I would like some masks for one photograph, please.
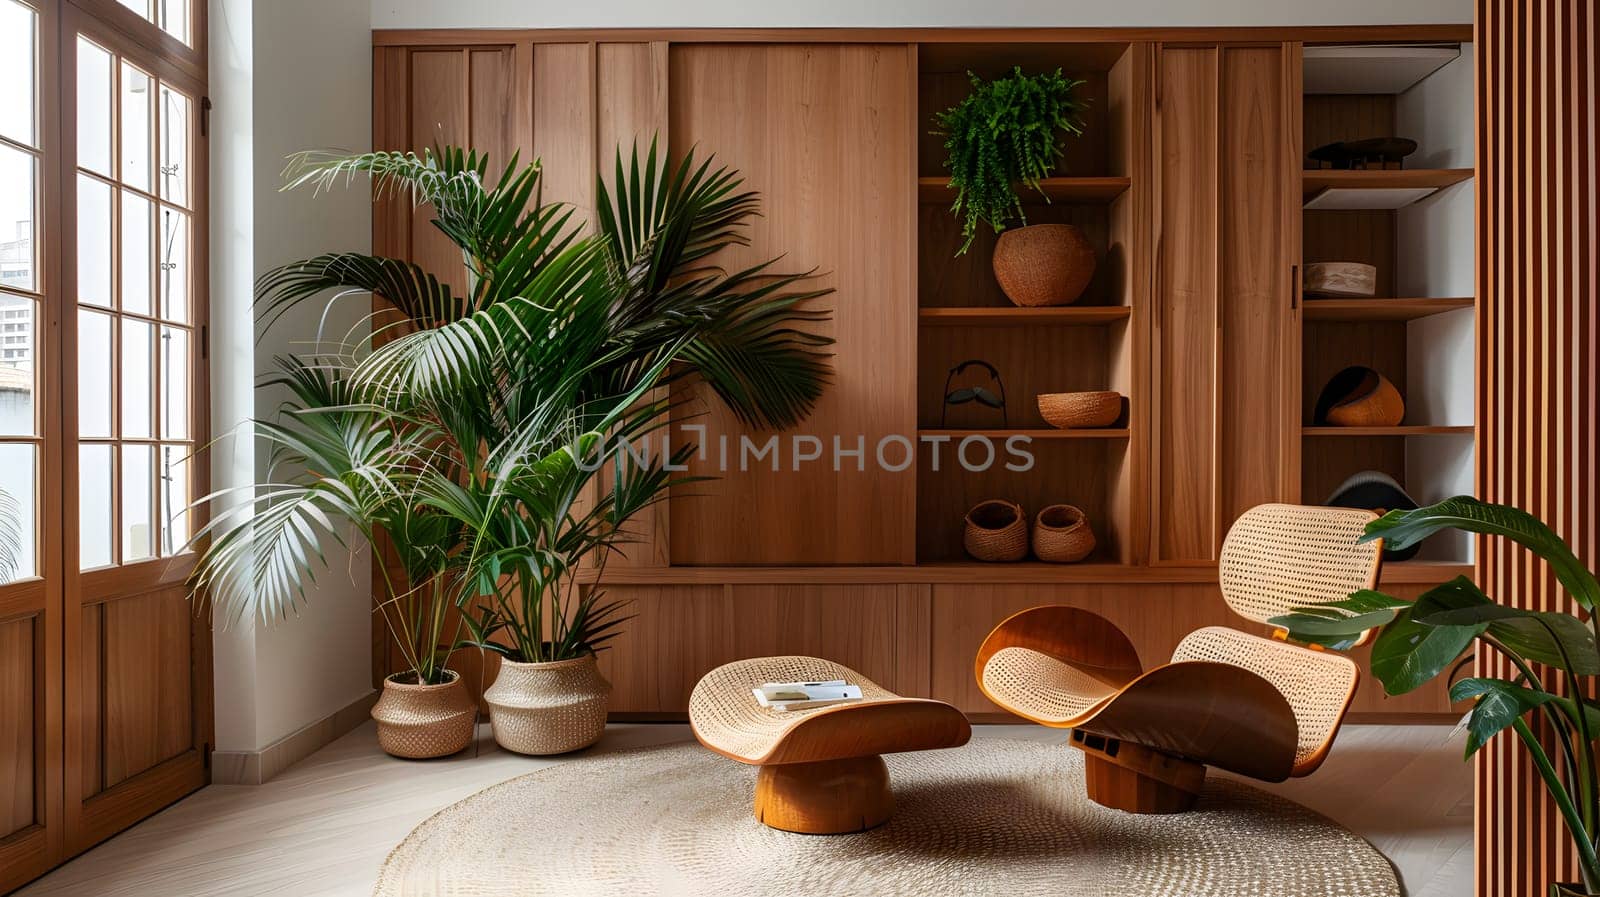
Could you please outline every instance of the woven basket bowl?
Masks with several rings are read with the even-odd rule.
[[[495,740],[503,749],[529,755],[552,755],[578,750],[594,744],[604,732],[611,685],[600,673],[593,653],[571,660],[526,664],[503,659],[495,682],[483,694],[489,707]]]
[[[447,683],[432,685],[398,682],[392,677],[385,680],[383,692],[370,713],[376,722],[380,746],[389,755],[409,759],[426,759],[452,755],[464,749],[473,739],[477,707],[456,671],[447,671],[452,678]]]
[[[1121,416],[1122,400],[1121,394],[1113,391],[1076,392],[1041,394],[1037,396],[1037,403],[1041,416],[1053,426],[1060,429],[1109,427]]]
[[[1008,298],[1018,306],[1035,307],[1071,304],[1080,298],[1092,278],[1096,264],[1094,249],[1082,232],[1075,226],[1063,224],[1045,224],[1005,230],[999,237],[993,255],[992,264],[997,281]]]
[[[1380,373],[1369,369],[1356,388],[1337,400],[1328,411],[1326,417],[1327,423],[1334,426],[1351,427],[1367,427],[1398,426],[1402,421],[1406,412],[1403,398],[1395,386]]]
[[[1096,538],[1084,512],[1075,506],[1064,504],[1055,504],[1042,509],[1037,516],[1032,535],[1033,554],[1041,561],[1057,563],[1072,563],[1086,559],[1096,546]]]
[[[1029,546],[1026,516],[1020,505],[1004,500],[990,500],[981,503],[970,510],[965,517],[963,544],[966,551],[974,559],[990,562],[1015,562],[1026,558]]]

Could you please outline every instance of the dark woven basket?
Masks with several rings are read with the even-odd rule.
[[[996,499],[983,502],[971,509],[966,515],[962,542],[967,553],[976,560],[991,562],[1013,562],[1023,560],[1027,555],[1029,545],[1026,516],[1021,506],[1009,501]]]

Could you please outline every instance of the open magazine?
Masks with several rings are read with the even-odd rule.
[[[843,679],[811,682],[769,683],[753,688],[753,693],[758,703],[763,707],[778,711],[790,711],[807,709],[862,700],[862,694],[859,686],[851,685]]]

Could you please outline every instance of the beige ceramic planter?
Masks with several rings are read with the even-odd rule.
[[[559,754],[587,747],[598,740],[604,729],[611,686],[599,672],[594,655],[588,655],[577,659],[544,663],[519,663],[503,659],[497,678],[483,696],[489,705],[495,740],[501,747],[514,752],[533,755]]]
[[[461,751],[471,742],[476,718],[476,708],[458,673],[447,670],[450,680],[444,684],[431,685],[397,682],[394,677],[385,680],[383,692],[370,714],[377,723],[380,746],[392,756],[410,759],[423,759],[447,756]]]

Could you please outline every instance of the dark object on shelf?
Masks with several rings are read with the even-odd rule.
[[[1350,366],[1335,374],[1321,392],[1315,407],[1313,423],[1318,426],[1376,427],[1398,426],[1404,418],[1404,399],[1392,382],[1374,369],[1363,366]]]
[[[1376,295],[1376,266],[1357,262],[1318,262],[1305,264],[1302,291],[1308,296],[1355,298],[1367,298]]]
[[[1403,168],[1403,159],[1417,150],[1416,140],[1389,137],[1338,142],[1325,145],[1312,150],[1308,155],[1310,162],[1308,169],[1347,170],[1369,170],[1376,169],[1399,170]]]
[[[1039,394],[1036,399],[1038,408],[1045,421],[1059,429],[1086,429],[1111,427],[1122,415],[1122,394],[1112,391],[1087,391],[1083,392],[1051,393]]]
[[[1001,233],[994,249],[992,265],[996,279],[1006,296],[1016,305],[1024,307],[1054,306],[1071,304],[1079,299],[1089,284],[1096,267],[1094,248],[1079,228],[1068,224],[1041,224],[1006,230]]]
[[[1328,506],[1366,509],[1382,513],[1392,510],[1414,510],[1419,506],[1395,479],[1380,471],[1366,470],[1355,474],[1346,479],[1323,503]],[[1385,550],[1383,555],[1384,561],[1404,561],[1415,557],[1420,549],[1420,543],[1397,551]]]
[[[1096,548],[1096,537],[1083,511],[1075,506],[1064,504],[1055,504],[1042,509],[1036,517],[1031,539],[1033,554],[1041,561],[1056,563],[1072,563],[1084,560]]]
[[[1027,555],[1029,543],[1026,515],[1020,505],[1006,500],[995,499],[982,502],[966,514],[963,535],[963,545],[967,553],[976,560],[988,562],[1014,562],[1023,560]]]
[[[947,410],[953,405],[961,405],[975,402],[1001,412],[1001,423],[1003,428],[1008,425],[1005,404],[1005,389],[997,369],[992,365],[980,359],[971,359],[962,362],[950,369],[945,382],[940,424],[941,428],[945,427]],[[998,392],[982,387],[963,387],[951,390],[951,381],[974,365],[987,371]]]

